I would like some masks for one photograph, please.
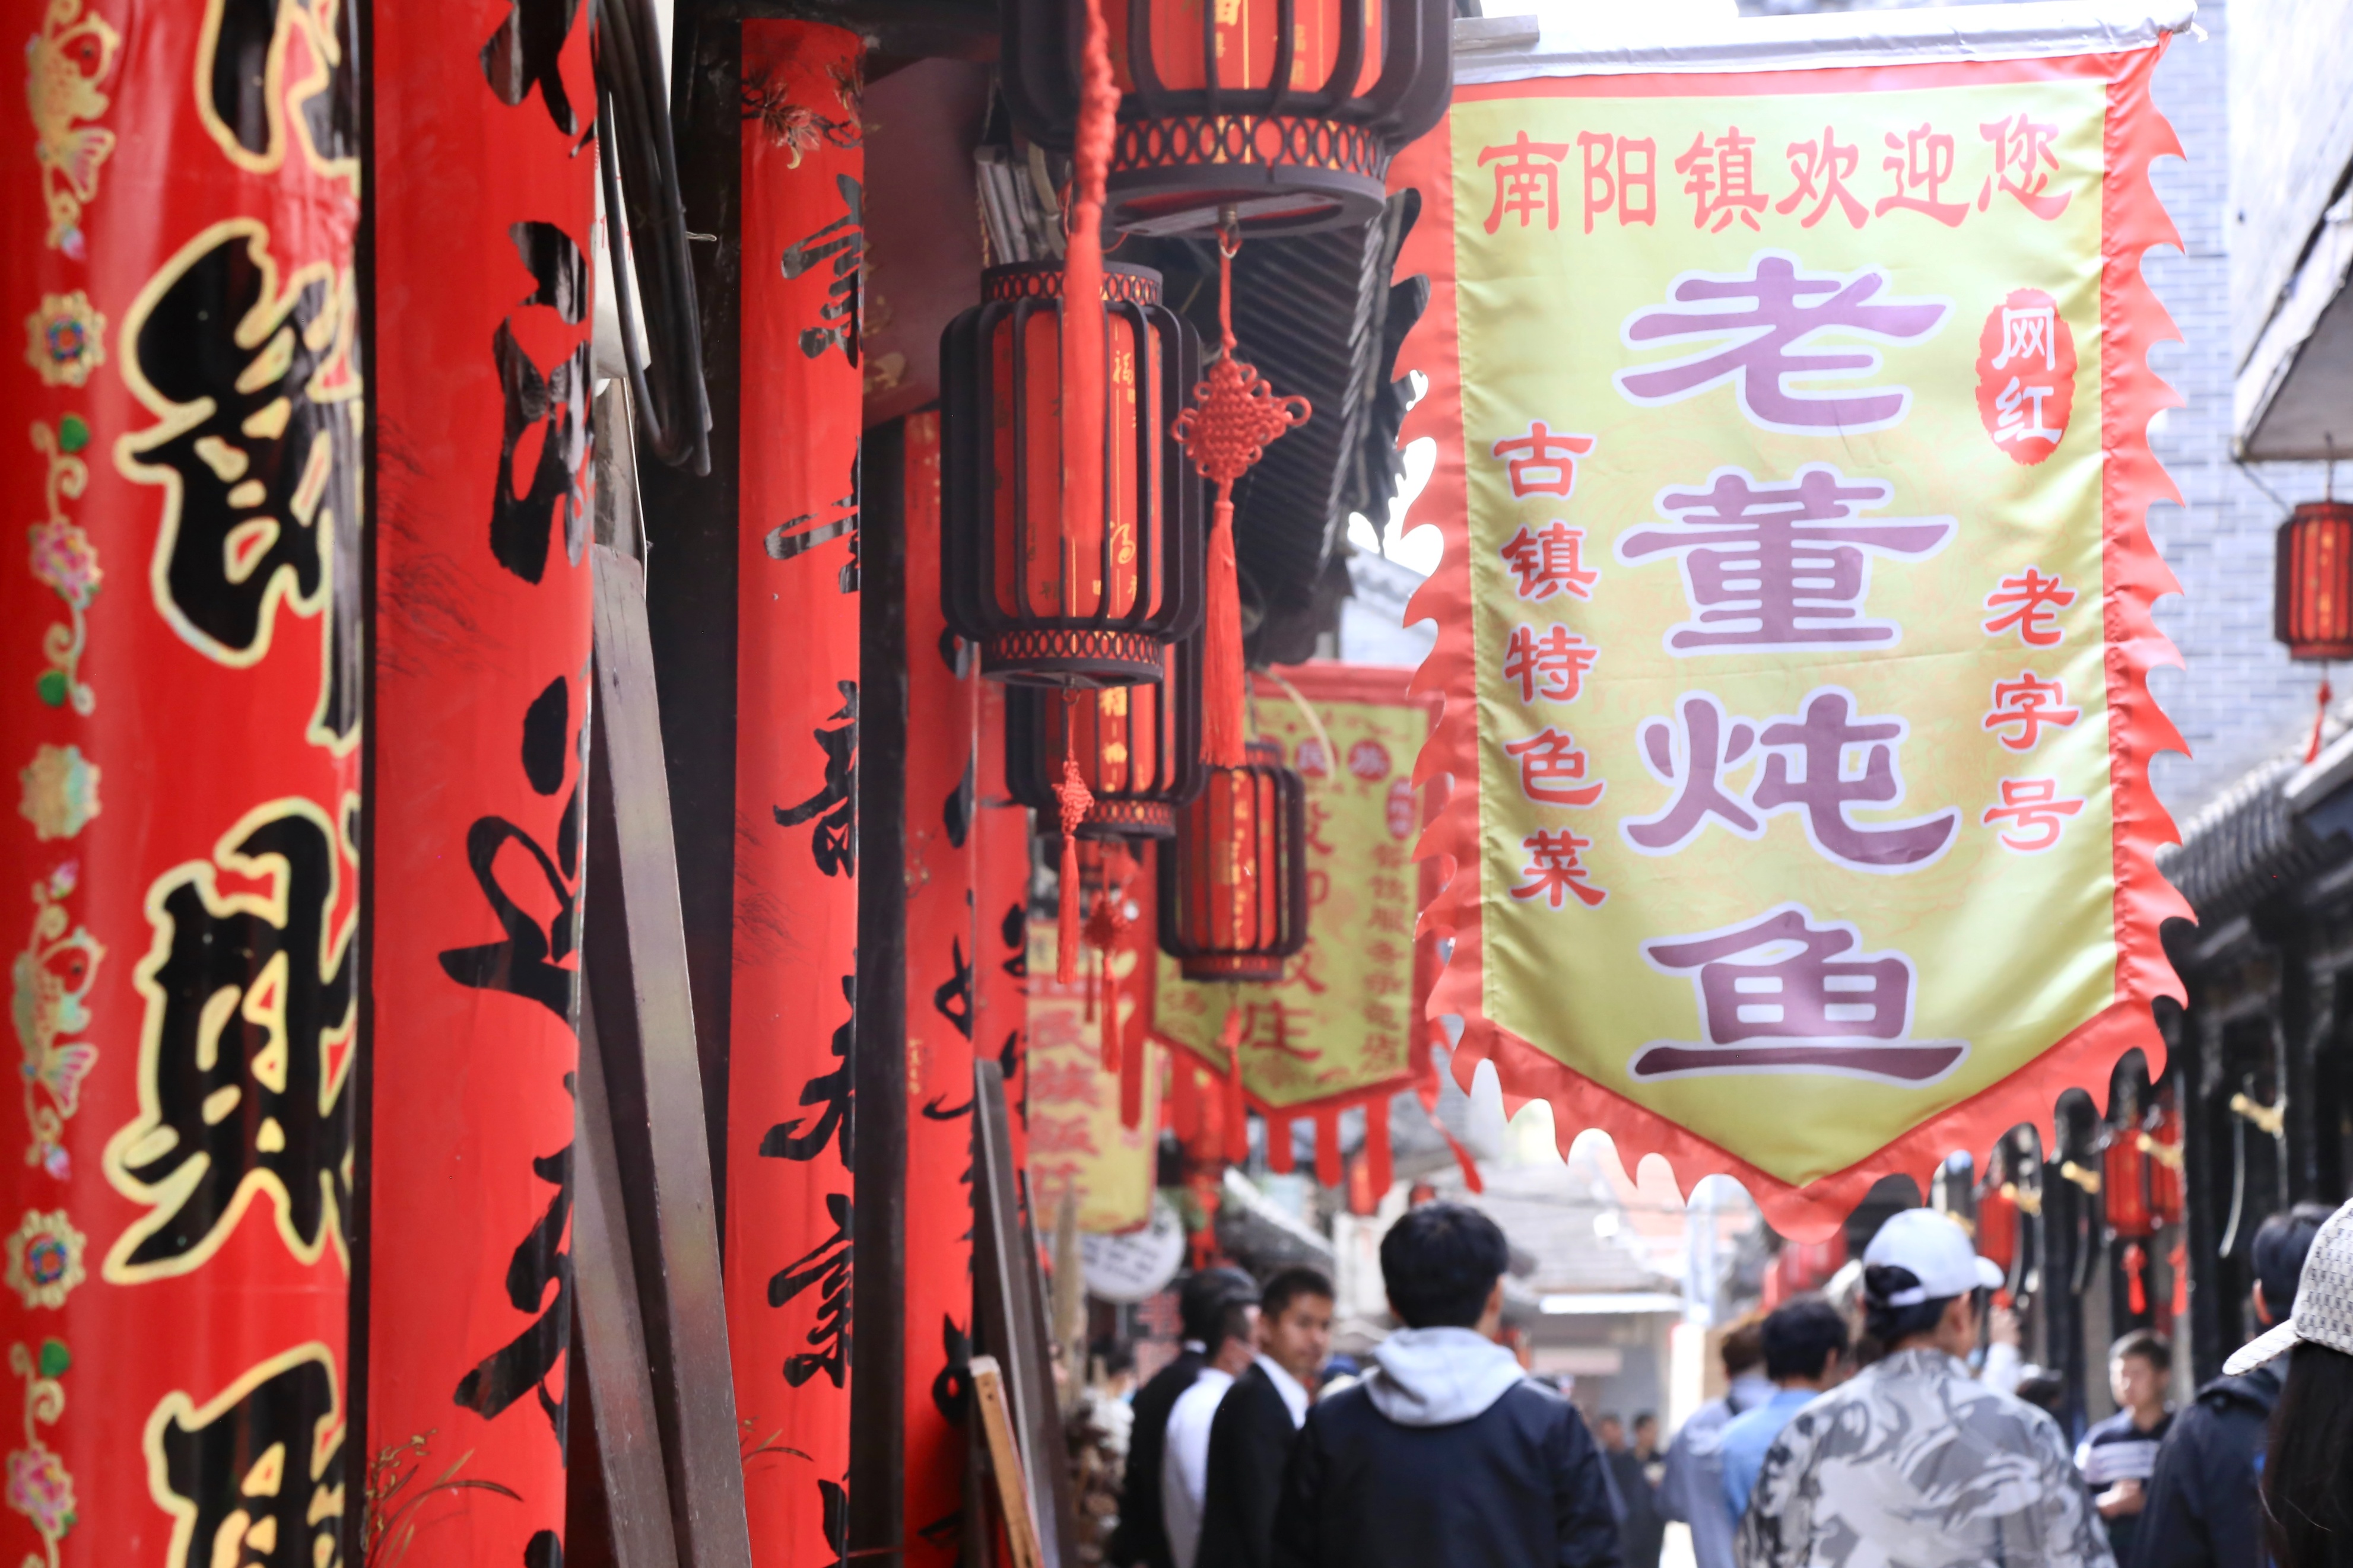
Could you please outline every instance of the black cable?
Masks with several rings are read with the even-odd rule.
[[[600,103],[599,152],[616,301],[628,374],[647,444],[656,458],[700,475],[708,474],[710,412],[702,363],[699,310],[687,238],[667,93],[659,65],[658,36],[649,0],[596,0],[595,60]],[[646,366],[638,361],[638,323],[632,292],[633,256],[644,266]]]

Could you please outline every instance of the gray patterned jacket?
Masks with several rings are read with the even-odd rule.
[[[1738,1535],[1741,1568],[2112,1568],[2111,1551],[2056,1425],[2047,1414],[1970,1379],[1964,1364],[1937,1350],[1917,1349],[1891,1355],[1800,1410],[1768,1452]]]

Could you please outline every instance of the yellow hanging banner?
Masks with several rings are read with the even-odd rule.
[[[1800,69],[1547,77],[1460,88],[1448,121],[1398,163],[1426,205],[1399,271],[1430,276],[1433,304],[1398,362],[1432,378],[1406,433],[1437,437],[1439,469],[1413,512],[1447,534],[1446,558],[1409,614],[1438,618],[1440,643],[1416,682],[1448,703],[1421,773],[1451,772],[1458,787],[1427,848],[1455,863],[1430,921],[1456,944],[1431,1009],[1467,1020],[1458,1070],[1493,1057],[1508,1094],[1552,1099],[1563,1141],[1599,1124],[1626,1153],[1667,1152],[1685,1184],[1712,1170],[1739,1175],[1788,1235],[1834,1224],[1879,1174],[1926,1172],[1951,1148],[1979,1151],[2074,1083],[2103,1094],[2115,1058],[2136,1046],[2162,1060],[2147,1000],[2178,991],[2156,933],[2182,907],[2149,858],[2171,826],[2146,784],[2149,753],[2179,744],[2143,679],[2170,650],[2148,620],[2150,599],[2176,587],[2144,531],[2146,506],[2173,494],[2144,439],[2148,416],[2177,400],[2146,368],[2148,345],[2175,333],[2139,276],[2140,251],[2175,237],[2147,184],[2148,160],[2179,150],[2147,97],[2162,31],[2110,52]]]
[[[1025,1113],[1033,1194],[1040,1214],[1054,1215],[1066,1190],[1078,1193],[1078,1226],[1082,1232],[1106,1234],[1133,1229],[1150,1219],[1159,1117],[1156,1062],[1146,1058],[1138,1124],[1127,1127],[1121,1116],[1121,1078],[1116,1062],[1108,1068],[1085,977],[1068,986],[1056,983],[1056,923],[1032,921],[1028,928],[1028,1089]],[[1136,952],[1124,949],[1112,954],[1121,984],[1113,989],[1123,1029],[1141,1027],[1149,991],[1127,982],[1141,965]]]

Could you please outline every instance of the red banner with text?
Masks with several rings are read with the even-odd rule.
[[[790,1568],[838,1560],[846,1549],[849,1365],[852,1045],[858,910],[856,795],[859,659],[857,279],[863,252],[859,38],[840,28],[791,20],[743,23],[741,415],[735,910],[726,1145],[725,1284],[752,1548],[757,1568]]]

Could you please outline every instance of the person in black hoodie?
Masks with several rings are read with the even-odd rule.
[[[1405,1325],[1373,1352],[1374,1370],[1360,1383],[1315,1405],[1293,1448],[1274,1528],[1274,1568],[1621,1568],[1620,1541],[1599,1452],[1574,1406],[1525,1378],[1514,1356],[1493,1340],[1501,1322],[1508,1245],[1493,1221],[1464,1205],[1437,1202],[1411,1209],[1392,1226],[1380,1247],[1382,1271],[1392,1311]]]
[[[1240,1269],[1222,1268],[1197,1272],[1186,1281],[1179,1297],[1180,1331],[1184,1338],[1181,1353],[1142,1388],[1133,1399],[1134,1422],[1123,1485],[1118,1522],[1106,1551],[1110,1561],[1121,1568],[1175,1568],[1161,1507],[1161,1479],[1165,1436],[1169,1415],[1178,1397],[1195,1383],[1207,1361],[1209,1347],[1219,1339],[1228,1307],[1237,1300],[1254,1300],[1259,1293],[1254,1281]]]
[[[2177,1415],[2160,1447],[2135,1537],[2133,1559],[2121,1568],[2263,1568],[2265,1562],[2258,1488],[2267,1426],[2282,1388],[2282,1368],[2274,1361],[2235,1375],[2224,1375],[2200,1389],[2195,1402]],[[2288,1321],[2295,1302],[2300,1275],[2316,1235],[2333,1211],[2325,1205],[2300,1204],[2263,1222],[2250,1248],[2257,1279],[2251,1298],[2255,1319],[2267,1329]]]
[[[1269,1280],[1261,1300],[1258,1328],[1259,1350],[1253,1364],[1239,1375],[1219,1404],[1211,1426],[1207,1461],[1207,1482],[1197,1563],[1199,1568],[1269,1568],[1274,1519],[1289,1455],[1329,1350],[1334,1310],[1333,1285],[1324,1274],[1304,1267],[1286,1269]]]

